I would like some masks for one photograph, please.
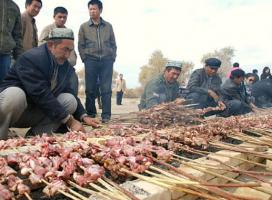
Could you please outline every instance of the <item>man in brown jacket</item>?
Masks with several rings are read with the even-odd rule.
[[[122,105],[123,92],[124,93],[126,89],[126,82],[124,78],[123,79],[123,74],[119,74],[119,78],[116,81],[116,101],[117,105]]]
[[[100,87],[102,99],[102,122],[105,123],[109,121],[111,116],[111,99],[112,91],[111,87],[112,81],[113,66],[116,56],[116,49],[117,49],[113,30],[112,25],[101,18],[100,15],[102,12],[103,6],[101,0],[92,0],[88,2],[88,7],[90,16],[90,20],[84,23],[80,26],[79,35],[78,47],[80,56],[85,65],[86,98],[86,108],[87,112],[91,117],[95,117],[97,113],[96,114],[95,102],[96,94],[95,96],[97,78],[99,77],[100,81]]]
[[[23,47],[24,51],[26,51],[34,47],[37,47],[38,45],[38,37],[36,23],[34,17],[38,15],[42,6],[42,1],[40,0],[26,0],[25,6],[26,8],[25,12],[21,14],[22,24],[23,43]]]

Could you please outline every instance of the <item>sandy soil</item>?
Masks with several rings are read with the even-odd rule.
[[[123,114],[126,114],[132,112],[138,111],[138,109],[139,99],[133,99],[123,98],[123,100],[122,105],[116,105],[116,99],[114,98],[112,98],[112,119],[113,119],[117,118]],[[24,136],[28,129],[18,128],[13,128],[10,130],[17,132],[15,133],[21,136]],[[98,109],[98,104],[96,104],[98,113],[97,120],[99,120],[101,119],[100,115],[102,110]],[[85,101],[85,99],[82,97],[81,99],[83,104]],[[87,131],[88,130],[92,129],[90,127],[86,127]]]

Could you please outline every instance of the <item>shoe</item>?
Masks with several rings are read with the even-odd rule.
[[[109,118],[102,118],[102,123],[107,123],[111,120]]]

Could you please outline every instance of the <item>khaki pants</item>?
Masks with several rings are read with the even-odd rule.
[[[19,128],[27,128],[31,127],[31,131],[35,134],[50,133],[54,132],[61,124],[61,122],[55,122],[48,118],[37,106],[33,105],[28,105],[25,92],[21,89],[17,87],[9,87],[0,93],[0,139],[6,139],[8,134],[8,128],[12,127]],[[77,102],[75,98],[72,94],[66,93],[62,93],[56,98],[60,103],[70,114],[74,113],[77,107]]]

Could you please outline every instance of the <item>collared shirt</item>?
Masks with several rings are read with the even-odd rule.
[[[37,33],[38,31],[36,26],[35,19],[32,17],[25,11],[21,16],[22,24],[23,43],[23,47],[24,51],[26,51],[33,48],[38,46],[38,38]]]

